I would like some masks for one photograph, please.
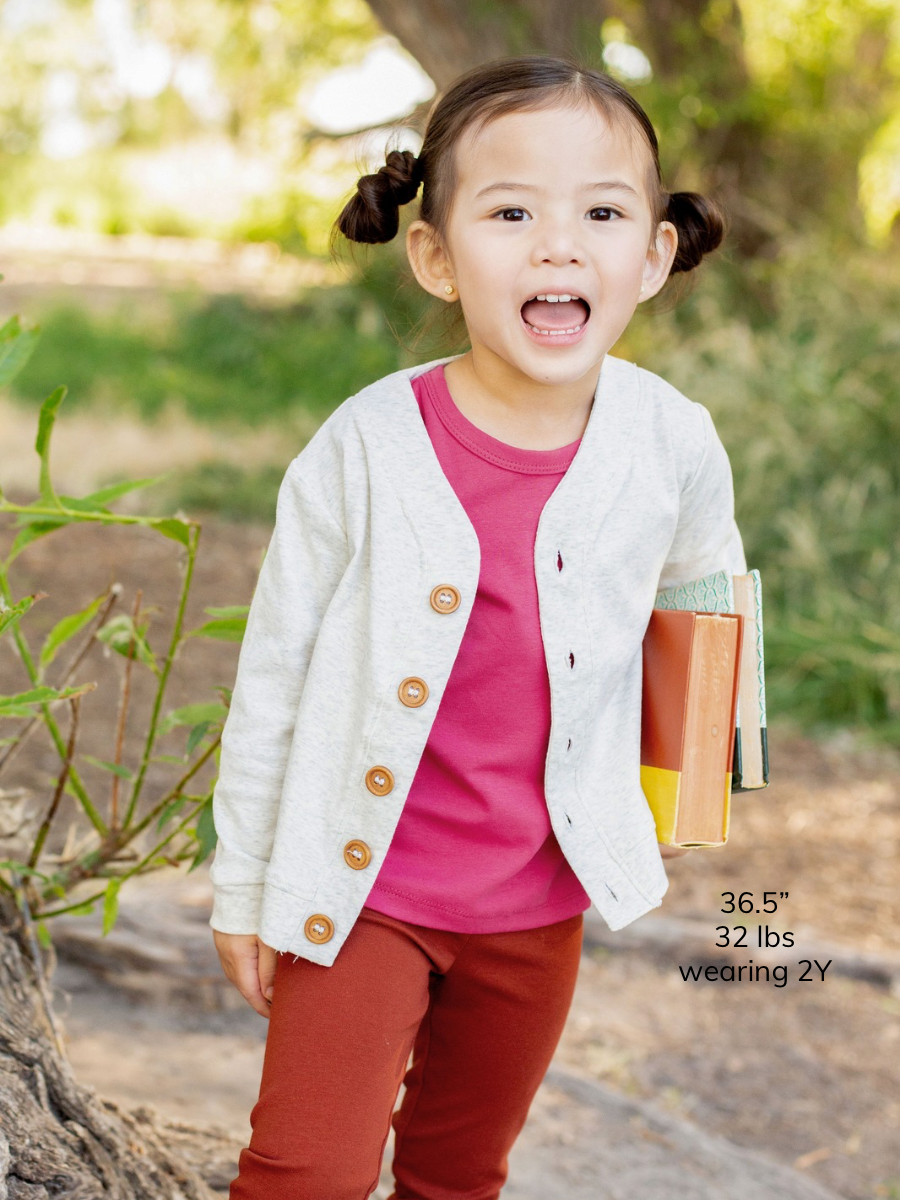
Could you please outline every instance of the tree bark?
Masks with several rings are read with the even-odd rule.
[[[69,1200],[209,1200],[215,1195],[198,1172],[166,1144],[171,1140],[150,1109],[124,1111],[78,1083],[59,1043],[41,992],[45,963],[37,967],[32,959],[22,917],[11,898],[0,893],[0,1200],[44,1200],[64,1196]]]
[[[592,41],[597,59],[600,50],[599,33],[601,22],[615,10],[606,0],[568,0],[561,4],[551,4],[543,0],[439,0],[369,0],[369,5],[380,24],[412,54],[441,90],[463,72],[492,59],[516,54],[541,53],[568,56],[581,56]]]

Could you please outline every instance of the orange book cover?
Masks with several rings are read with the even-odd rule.
[[[743,618],[739,615],[653,609],[643,644],[643,674],[641,783],[656,822],[660,843],[693,847],[723,845],[728,838],[732,764]]]

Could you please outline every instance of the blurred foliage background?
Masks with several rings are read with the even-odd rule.
[[[183,453],[159,500],[236,519],[271,520],[280,473],[322,419],[352,391],[395,367],[456,351],[407,273],[401,242],[329,262],[328,229],[359,174],[381,162],[387,144],[416,148],[433,93],[471,65],[503,54],[538,51],[573,54],[618,76],[635,92],[659,130],[667,186],[710,191],[730,213],[731,238],[685,294],[672,293],[640,312],[616,351],[661,374],[712,410],[734,465],[738,513],[750,562],[763,571],[772,716],[812,731],[848,726],[889,741],[900,738],[900,491],[900,4],[895,0],[583,0],[555,6],[527,0],[150,0],[6,0],[0,14],[0,310],[42,324],[42,345],[0,408],[0,481],[17,483],[16,422],[62,381],[95,440],[125,420],[141,429],[141,457],[175,425]],[[127,474],[134,464],[110,439],[97,483]],[[86,459],[74,442],[59,473]]]

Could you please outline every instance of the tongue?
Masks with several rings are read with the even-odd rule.
[[[582,324],[587,314],[586,304],[579,300],[557,302],[530,300],[522,307],[522,315],[527,322],[538,329],[556,330],[574,328]]]

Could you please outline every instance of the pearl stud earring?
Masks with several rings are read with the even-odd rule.
[[[453,284],[447,284],[444,289],[447,295],[451,295],[455,291]]]

